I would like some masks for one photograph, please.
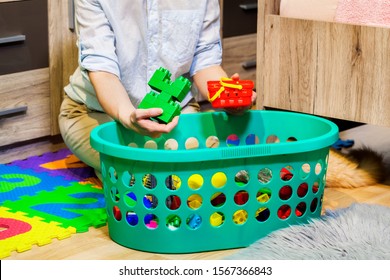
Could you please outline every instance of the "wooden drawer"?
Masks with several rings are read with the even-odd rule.
[[[11,144],[18,142],[50,135],[50,115],[49,68],[34,70],[0,76],[0,146]]]
[[[44,68],[48,67],[49,62],[48,47],[48,27],[47,4],[47,0],[31,0],[25,1],[0,2],[0,75],[19,72],[28,70]]]
[[[249,80],[256,81],[256,38],[256,34],[248,34],[250,35],[237,36],[223,39],[223,61],[222,65],[226,72],[230,75],[234,74],[236,72],[240,74],[240,80]]]
[[[222,32],[224,38],[243,35],[247,34],[256,33],[257,29],[257,0],[223,0],[222,28]]]

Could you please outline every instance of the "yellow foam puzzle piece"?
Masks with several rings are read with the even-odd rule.
[[[60,226],[60,223],[52,222],[48,223],[42,221],[43,219],[39,217],[32,217],[34,218],[26,217],[26,213],[20,212],[12,213],[7,211],[8,208],[0,206],[0,219],[9,221],[19,222],[23,222],[28,224],[31,226],[28,231],[20,233],[16,232],[8,238],[0,239],[0,260],[9,256],[12,251],[23,252],[31,249],[33,245],[43,246],[51,243],[54,238],[61,240],[69,237],[76,232],[76,228],[72,227],[64,228]],[[1,225],[3,233],[8,230],[7,225]]]

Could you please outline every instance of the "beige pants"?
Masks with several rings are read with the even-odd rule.
[[[61,134],[64,141],[68,148],[82,161],[93,168],[99,173],[100,171],[100,162],[99,153],[90,146],[90,134],[93,128],[101,124],[112,121],[114,120],[105,113],[88,109],[84,104],[77,103],[65,95],[64,99],[61,105],[59,117],[59,125]],[[182,109],[182,113],[191,113],[200,112],[199,104],[194,101],[192,101]]]

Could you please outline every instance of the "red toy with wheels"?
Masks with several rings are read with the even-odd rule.
[[[254,86],[253,81],[247,80],[240,80],[227,78],[223,78],[219,81],[208,81],[208,94],[209,100],[214,108],[240,107],[244,107],[252,105],[252,94]]]

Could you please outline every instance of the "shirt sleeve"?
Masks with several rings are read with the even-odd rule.
[[[115,36],[104,12],[98,0],[80,0],[76,2],[76,14],[78,38],[79,56],[79,63],[81,68],[91,71],[103,71],[108,72],[120,77],[120,73],[118,59],[115,50]]]
[[[202,29],[200,34],[193,61],[191,67],[190,71],[190,75],[192,76],[201,70],[214,65],[220,65],[222,62],[222,52],[220,32],[220,8],[218,0],[208,0],[206,6],[205,17],[204,17]]]

